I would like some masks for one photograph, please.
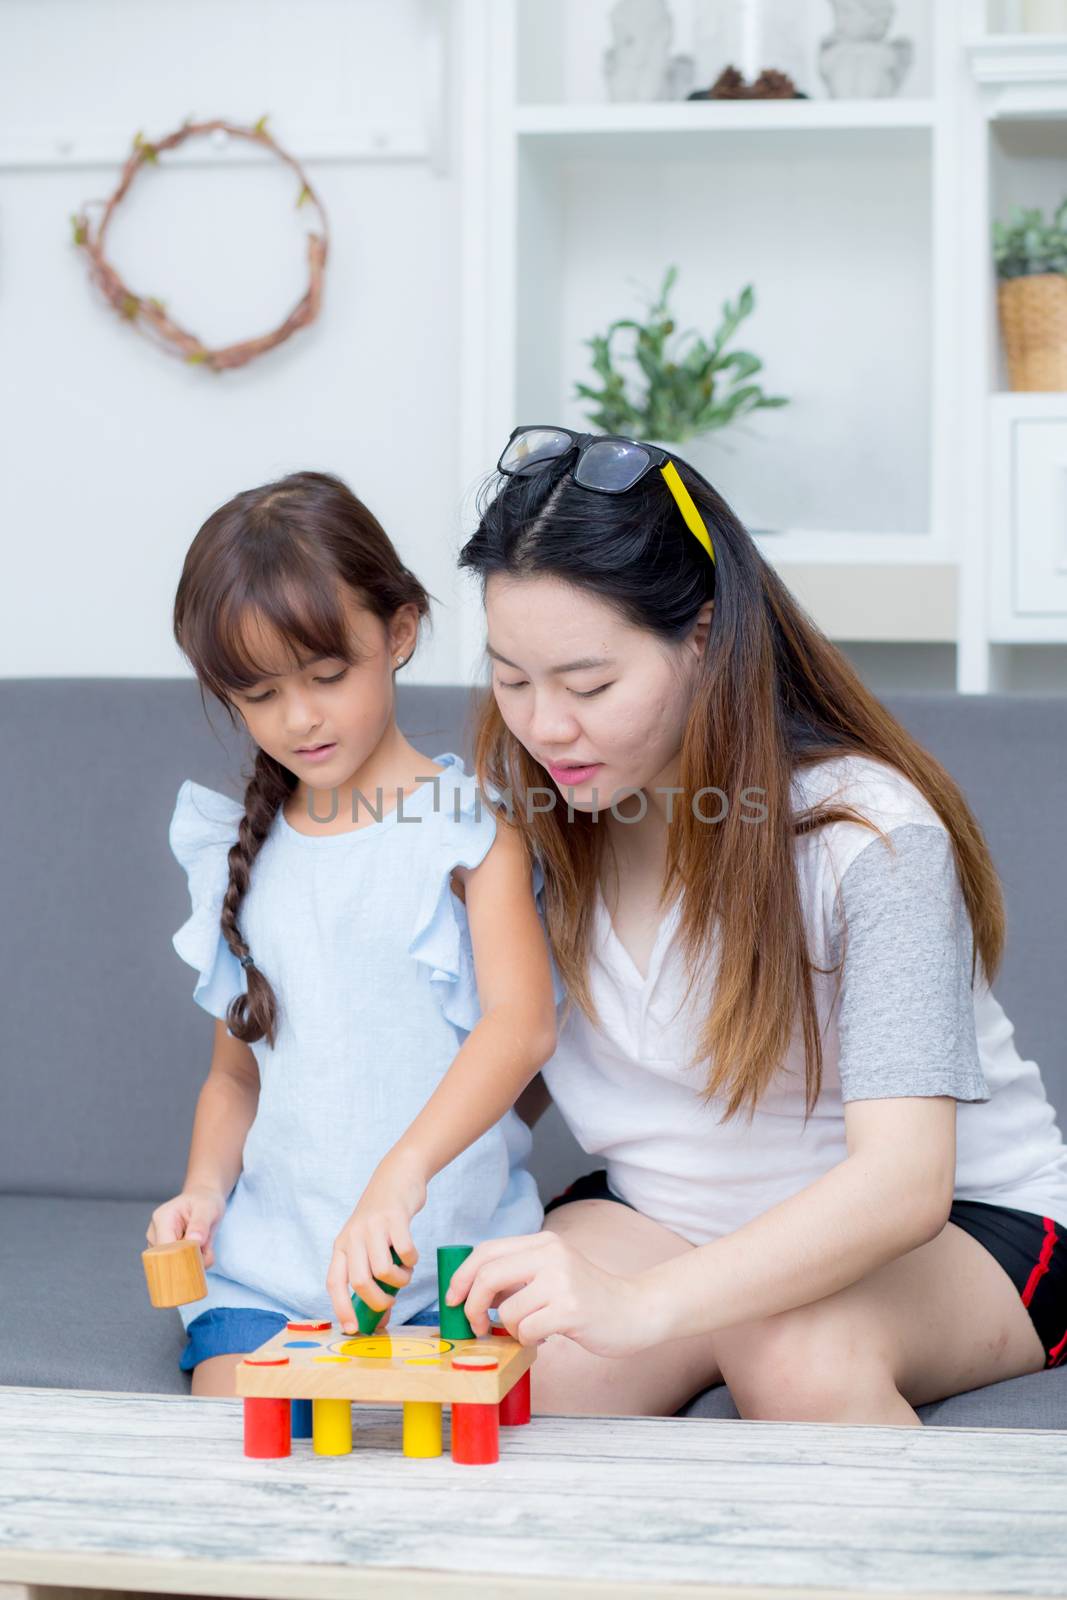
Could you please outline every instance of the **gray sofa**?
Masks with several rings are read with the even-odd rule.
[[[3,828],[0,832],[0,984],[2,991],[0,1158],[0,1383],[187,1393],[190,1380],[176,1365],[184,1339],[176,1312],[151,1309],[139,1258],[151,1209],[181,1186],[195,1099],[209,1060],[212,1022],[191,1000],[193,975],[171,948],[171,935],[189,913],[185,877],[167,849],[167,825],[179,784],[186,777],[239,795],[244,748],[217,707],[208,726],[195,685],[186,680],[25,680],[0,680],[0,746],[7,754]],[[1039,1062],[1062,1127],[1067,1123],[1067,1041],[1064,1028],[1064,960],[1067,949],[1067,859],[1061,834],[1067,810],[1067,699],[908,694],[886,697],[890,707],[961,783],[984,826],[1004,881],[1009,914],[1008,958],[994,989],[1016,1026],[1018,1049]],[[925,1423],[1067,1428],[1066,1366],[920,1407]],[[400,723],[425,753],[470,752],[469,695],[463,689],[400,688]],[[551,1110],[536,1127],[536,1173],[546,1199],[592,1165]],[[736,1417],[728,1391],[721,1384],[690,1401],[689,1415]]]

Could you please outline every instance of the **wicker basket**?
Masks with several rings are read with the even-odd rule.
[[[1067,391],[1067,274],[1045,273],[1003,280],[998,283],[998,307],[1008,366],[1010,389],[1021,391]]]

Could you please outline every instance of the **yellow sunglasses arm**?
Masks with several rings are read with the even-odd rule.
[[[684,520],[689,528],[704,546],[713,563],[715,563],[715,557],[709,533],[691,496],[672,461],[668,460],[660,469],[662,475],[680,510]]]

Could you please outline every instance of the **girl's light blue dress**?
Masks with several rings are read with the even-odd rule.
[[[375,1167],[429,1099],[480,1014],[466,909],[449,884],[452,867],[479,865],[494,840],[497,820],[459,757],[450,751],[432,758],[443,769],[395,805],[395,793],[367,799],[385,814],[347,833],[312,836],[296,831],[279,811],[255,861],[238,920],[253,959],[270,981],[280,1008],[276,1045],[252,1044],[261,1079],[258,1112],[244,1144],[243,1167],[215,1233],[207,1298],[179,1308],[184,1326],[215,1307],[253,1307],[301,1319],[334,1318],[325,1283],[335,1237],[351,1213]],[[412,1279],[396,1296],[391,1322],[396,1327],[436,1302],[436,1246],[539,1231],[544,1213],[536,1185],[526,1165],[532,1142],[529,1127],[512,1110],[428,1183],[427,1203],[411,1222],[419,1258]],[[187,873],[193,913],[173,937],[174,949],[199,973],[193,999],[223,1021],[231,998],[246,989],[245,972],[220,932],[220,909],[228,881],[228,857],[244,807],[234,799],[188,780],[181,785],[169,832],[170,848]],[[544,877],[538,864],[531,883],[540,911]],[[551,963],[557,1005],[564,990]]]

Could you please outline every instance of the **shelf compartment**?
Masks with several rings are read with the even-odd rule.
[[[591,378],[585,340],[616,317],[639,316],[672,261],[680,268],[672,303],[680,328],[715,329],[723,301],[754,281],[757,309],[735,337],[735,347],[755,350],[765,363],[759,379],[767,393],[787,393],[795,403],[780,410],[758,411],[727,431],[677,448],[716,485],[748,527],[769,529],[765,545],[770,559],[860,561],[899,559],[952,559],[952,552],[929,531],[941,521],[932,499],[932,150],[926,133],[873,130],[811,144],[779,130],[765,141],[732,132],[707,140],[689,138],[693,160],[676,162],[657,136],[639,136],[640,156],[559,156],[550,139],[522,138],[517,153],[515,421],[555,419],[568,426],[587,427],[584,405],[572,398],[573,382]]]

